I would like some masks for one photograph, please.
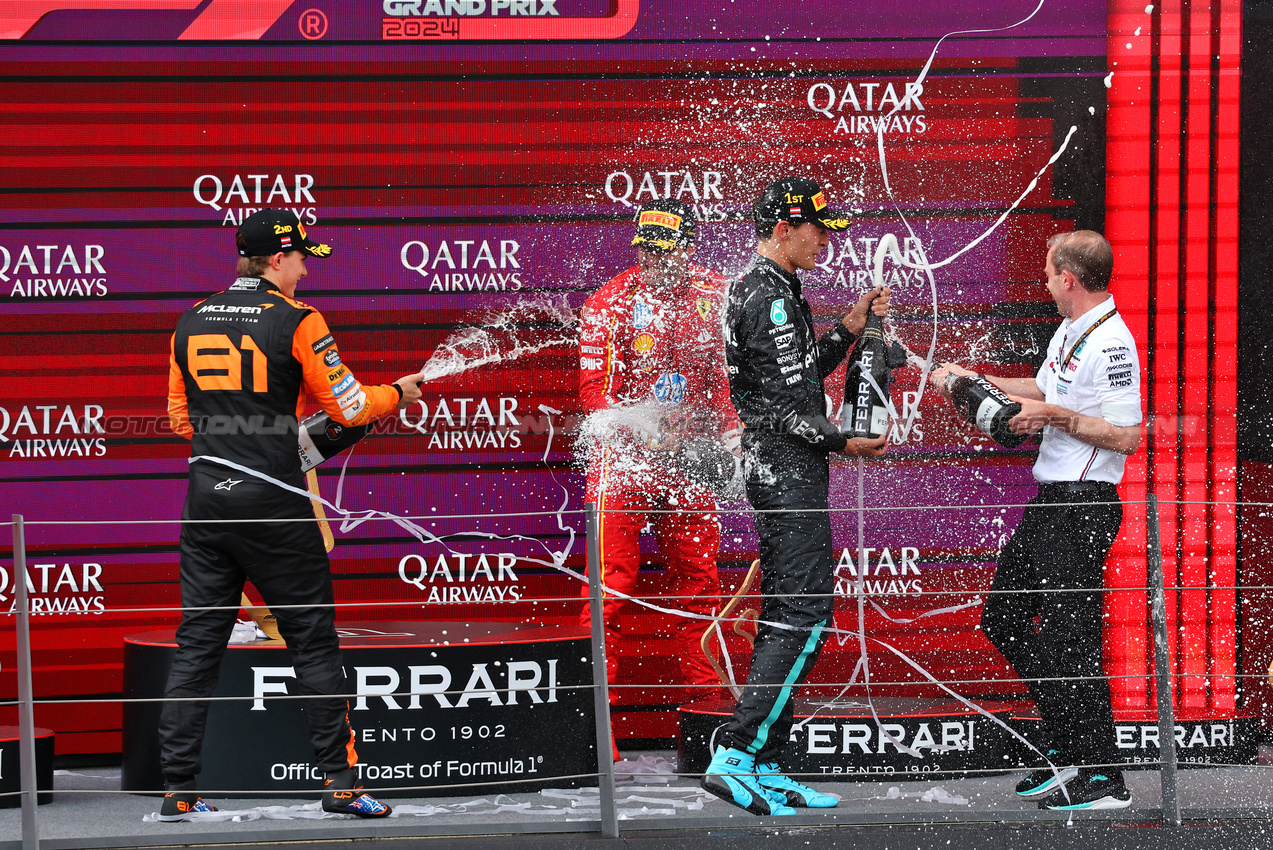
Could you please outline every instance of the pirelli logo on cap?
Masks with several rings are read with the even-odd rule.
[[[819,211],[827,207],[827,202],[824,193],[820,191],[816,194],[812,196],[812,201],[815,211]]]
[[[682,222],[682,217],[672,213],[656,210],[646,210],[641,212],[638,221],[638,226],[657,225],[674,230],[679,230]]]

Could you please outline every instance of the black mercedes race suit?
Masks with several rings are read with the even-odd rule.
[[[747,684],[733,716],[715,742],[754,754],[758,763],[768,762],[787,741],[793,715],[791,696],[813,667],[832,616],[834,558],[828,509],[829,453],[843,450],[847,440],[826,417],[823,379],[843,360],[855,338],[839,322],[819,340],[815,337],[812,312],[802,296],[799,278],[766,258],[754,256],[743,276],[730,287],[726,319],[726,350],[732,402],[745,427],[742,438],[746,489],[755,512],[764,601]]]
[[[298,454],[297,425],[302,389],[309,389],[338,424],[359,425],[395,408],[401,393],[393,386],[362,387],[344,365],[323,317],[310,307],[279,294],[264,278],[245,278],[182,314],[173,337],[169,381],[169,411],[174,431],[192,440],[192,459],[180,541],[183,615],[160,722],[161,762],[166,781],[177,784],[199,774],[209,698],[218,682],[220,663],[235,622],[245,578],[250,579],[274,613],[296,672],[295,694],[333,695],[347,693],[335,627],[330,564],[306,489]],[[326,696],[302,701],[319,770],[335,771],[354,766],[357,760],[345,697]],[[200,457],[227,460],[296,489],[296,493],[229,466]],[[243,523],[193,523],[189,520],[250,520]]]

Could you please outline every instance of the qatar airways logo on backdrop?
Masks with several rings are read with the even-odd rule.
[[[690,170],[646,171],[638,172],[622,170],[607,174],[602,188],[608,199],[634,209],[649,201],[659,199],[676,199],[692,207],[697,222],[726,221],[729,216],[722,189],[723,172],[711,170],[700,171]]]
[[[79,562],[75,563],[29,564],[25,576],[29,612],[34,615],[103,613],[105,609],[105,593],[102,581],[103,566],[99,563]],[[17,613],[17,587],[12,572],[0,565],[0,604],[7,615]]]
[[[515,239],[490,239],[412,240],[404,243],[400,250],[400,260],[403,267],[414,272],[426,281],[430,292],[504,291],[521,289],[522,285],[522,265],[517,256],[521,246]]]
[[[49,404],[23,405],[17,411],[0,406],[0,444],[7,444],[7,457],[27,459],[98,458],[106,455],[106,439],[95,435],[107,433],[103,424],[104,408],[99,404],[86,404],[81,406]]]
[[[835,592],[837,596],[850,597],[857,595],[874,596],[895,596],[919,594],[923,592],[919,564],[920,550],[916,547],[905,546],[901,547],[865,548],[860,551],[844,548],[835,569]]]
[[[832,132],[841,135],[875,134],[881,130],[887,135],[923,134],[929,129],[922,99],[923,85],[917,82],[848,80],[841,87],[825,82],[812,84],[806,92],[806,103],[812,111],[836,123]]]
[[[0,283],[7,287],[11,298],[33,298],[101,297],[108,294],[108,284],[104,262],[105,247],[97,244],[41,243],[34,244],[8,245],[0,244]]]
[[[314,176],[307,174],[285,174],[268,173],[201,174],[193,182],[192,193],[196,202],[217,212],[223,225],[237,227],[251,214],[265,208],[290,210],[304,224],[312,225],[317,223],[316,200],[311,190],[314,185]]]

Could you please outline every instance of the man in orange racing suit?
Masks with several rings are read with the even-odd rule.
[[[612,279],[585,301],[580,328],[580,394],[584,412],[591,415],[586,499],[599,507],[601,580],[607,590],[635,596],[640,560],[639,535],[649,519],[672,582],[656,605],[708,616],[719,603],[720,589],[716,562],[721,534],[714,491],[684,475],[675,460],[677,450],[690,438],[737,444],[740,428],[729,399],[720,317],[726,283],[720,275],[689,263],[697,227],[691,208],[675,199],[657,199],[639,209],[635,239],[638,264]],[[678,616],[673,635],[673,650],[689,685],[720,686],[698,643],[708,620]],[[616,681],[620,613],[628,600],[607,592],[603,606],[609,683]],[[697,696],[717,696],[715,689],[698,688]]]
[[[362,386],[344,364],[326,322],[317,311],[293,298],[297,284],[306,274],[305,257],[329,257],[331,247],[311,241],[295,214],[266,209],[245,218],[236,235],[239,277],[228,290],[213,295],[181,315],[171,342],[168,407],[173,430],[192,441],[192,455],[180,543],[183,614],[160,723],[161,763],[167,787],[160,818],[179,821],[213,809],[196,794],[194,777],[199,773],[209,698],[215,687],[245,580],[250,578],[274,613],[297,675],[304,711],[318,767],[326,773],[323,809],[363,817],[387,817],[390,807],[355,789],[357,756],[348,716],[347,689],[334,622],[334,598],[330,564],[319,529],[313,519],[298,452],[298,422],[308,390],[336,424],[362,425],[419,399],[419,374],[407,376],[390,385]],[[294,520],[280,522],[198,523],[191,520],[261,520]]]

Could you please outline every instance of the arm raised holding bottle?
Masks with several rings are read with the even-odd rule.
[[[979,392],[975,385],[978,380],[984,381],[1001,390],[1011,404],[995,407],[1006,415],[999,417],[1010,434],[1021,435],[1023,439],[1014,441],[1001,439],[1001,429],[986,431],[1006,446],[1019,445],[1025,437],[1039,432],[1046,426],[1051,426],[1088,445],[1129,455],[1135,452],[1140,442],[1140,425],[1119,426],[1099,415],[1085,415],[1045,401],[1045,396],[1034,378],[1015,378],[980,374],[954,363],[943,363],[932,375],[933,384],[939,393],[950,400],[972,423],[981,427],[982,416],[964,413],[965,408],[986,403],[989,393]],[[959,381],[961,377],[972,380]]]

